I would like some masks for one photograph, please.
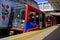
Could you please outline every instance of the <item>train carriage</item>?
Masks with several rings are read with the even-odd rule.
[[[12,26],[11,30],[15,30],[16,32],[16,30],[25,32],[35,30],[39,29],[43,27],[45,27],[45,20],[44,22],[45,18],[44,19],[45,15],[42,11],[41,11],[29,5],[24,6],[26,7],[19,7],[15,8],[17,7],[13,8],[14,10],[13,9],[14,13],[14,15],[13,13],[14,17],[12,22]],[[12,13],[11,12],[11,14],[12,14]],[[11,18],[10,17],[10,19],[11,19]]]

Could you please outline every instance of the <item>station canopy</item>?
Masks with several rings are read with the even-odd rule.
[[[47,0],[53,7],[55,10],[60,10],[60,0]]]

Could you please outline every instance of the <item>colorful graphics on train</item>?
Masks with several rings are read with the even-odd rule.
[[[0,21],[1,25],[0,26],[1,28],[5,28],[8,27],[9,18],[10,16],[9,17],[11,10],[11,6],[10,8],[9,2],[5,1],[6,0],[1,0],[1,6],[0,10],[1,8],[0,12],[1,10],[0,15],[1,16]]]

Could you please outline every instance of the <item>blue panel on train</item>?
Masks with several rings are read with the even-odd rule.
[[[38,25],[40,23],[37,22],[25,22],[25,28],[23,29],[28,30],[32,28],[35,28],[37,24]]]
[[[10,6],[14,7],[19,6],[21,5],[15,2],[9,1]]]

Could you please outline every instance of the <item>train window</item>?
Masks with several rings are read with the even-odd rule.
[[[35,12],[34,11],[30,11],[30,15],[29,13],[30,19],[29,17],[30,22],[34,22],[35,16],[34,17]]]
[[[20,9],[14,9],[14,14],[13,25],[11,26],[16,27],[18,27],[19,22],[19,18],[21,18],[17,15],[21,15],[18,13],[20,13]]]
[[[15,9],[14,10],[14,15],[13,26],[15,28],[19,28],[23,29],[24,28],[25,16],[25,9],[21,9],[17,8]]]
[[[46,17],[46,21],[51,21],[51,18],[50,17]]]
[[[39,13],[36,13],[36,21],[39,22],[39,15],[40,17]]]
[[[24,9],[21,13],[21,19],[25,19],[25,11]]]

